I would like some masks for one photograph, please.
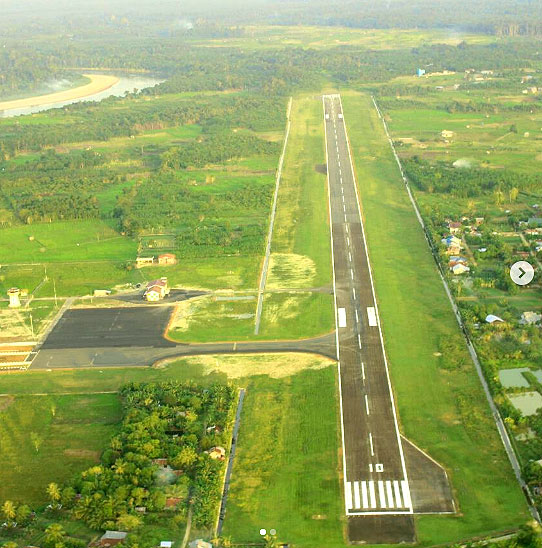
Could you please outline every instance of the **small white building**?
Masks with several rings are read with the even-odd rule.
[[[459,275],[470,271],[470,268],[462,263],[458,263],[451,267],[451,272],[455,275]]]
[[[537,314],[536,312],[532,311],[527,311],[522,314],[520,321],[518,322],[523,325],[533,325],[538,323],[542,321],[542,314]]]

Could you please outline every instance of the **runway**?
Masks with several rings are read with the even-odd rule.
[[[359,200],[340,97],[335,95],[323,97],[329,189],[329,200],[334,279],[343,454],[345,513],[349,516],[351,541],[374,542],[373,533],[380,529],[397,529],[397,534],[387,542],[414,541],[413,508],[409,482],[383,342],[378,311],[364,233]]]

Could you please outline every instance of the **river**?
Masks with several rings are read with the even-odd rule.
[[[17,116],[31,114],[79,102],[88,101],[98,102],[110,96],[123,96],[127,91],[131,92],[135,89],[140,90],[155,86],[165,80],[153,76],[137,74],[139,75],[130,74],[118,75],[109,74],[116,77],[120,80],[107,89],[93,94],[67,100],[41,104],[40,105],[18,108],[6,109],[0,111],[0,118],[12,117]]]

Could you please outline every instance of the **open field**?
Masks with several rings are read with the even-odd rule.
[[[90,74],[84,74],[83,76],[90,79],[90,83],[74,88],[58,92],[37,96],[0,102],[0,111],[5,110],[22,108],[45,105],[57,102],[68,101],[86,97],[107,90],[118,82],[119,78],[112,75]]]
[[[276,527],[281,537],[300,546],[316,547],[323,535],[330,540],[325,546],[337,547],[344,546],[342,539],[342,501],[338,473],[339,447],[336,396],[336,369],[330,360],[309,355],[280,354],[265,356],[207,356],[179,360],[158,368],[63,371],[0,375],[0,392],[8,391],[14,395],[0,397],[9,403],[0,412],[0,427],[8,428],[15,421],[26,426],[17,432],[18,439],[0,445],[0,456],[8,462],[15,446],[19,449],[9,485],[0,487],[0,499],[11,494],[17,480],[16,499],[38,503],[44,500],[43,487],[49,481],[63,481],[75,471],[89,465],[112,434],[113,425],[119,416],[120,406],[115,394],[96,394],[102,391],[114,391],[129,381],[157,382],[172,379],[206,384],[214,382],[232,382],[247,389],[226,524],[225,533],[240,541],[258,540],[260,526]],[[28,435],[38,426],[44,440],[36,457]],[[18,464],[27,451],[26,459],[37,464],[29,475],[28,467]],[[56,459],[46,478],[39,467],[47,466],[53,455]],[[70,440],[67,447],[58,445],[60,437]],[[47,396],[31,396],[33,392],[47,393]],[[259,487],[264,484],[273,486],[271,490]],[[50,411],[56,404],[55,417]],[[250,499],[250,509],[245,503]]]
[[[44,395],[40,396],[10,395],[0,396],[0,453],[3,464],[2,480],[0,484],[0,502],[8,499],[37,506],[47,501],[45,489],[50,482],[61,483],[70,478],[77,472],[99,461],[101,453],[115,431],[116,425],[120,419],[120,401],[115,394],[89,394],[82,395]],[[39,385],[34,385],[34,390],[39,392]]]
[[[436,30],[405,30],[389,29],[383,30],[346,28],[342,27],[284,26],[246,26],[244,36],[197,41],[194,42],[203,47],[239,47],[253,49],[282,48],[286,46],[322,49],[344,45],[367,47],[380,50],[413,47],[429,43],[441,43],[456,45],[465,39],[470,43],[487,43],[494,40],[490,36],[467,34],[459,34]]]
[[[256,299],[254,295],[232,296],[202,297],[179,304],[168,335],[173,340],[181,342],[201,342],[294,339],[314,337],[332,331],[334,323],[333,296],[327,293],[267,293],[264,297],[264,302],[260,333],[254,336],[254,315]]]
[[[331,259],[327,205],[324,141],[321,106],[321,102],[317,96],[298,96],[293,100],[291,118],[291,128],[277,205],[277,212],[271,249],[270,270],[267,282],[267,288],[304,288],[331,285]]]
[[[354,157],[366,225],[366,230],[387,353],[390,359],[391,375],[404,434],[447,468],[461,514],[453,517],[423,516],[417,518],[418,534],[421,543],[426,545],[445,542],[519,526],[529,519],[524,498],[516,482],[495,427],[472,364],[468,355],[421,230],[404,189],[381,124],[368,96],[345,92],[343,101]],[[455,369],[445,370],[439,366],[438,352],[443,340],[456,340],[458,344]]]
[[[259,528],[276,529],[278,539],[302,547],[341,547],[345,545],[342,533],[342,501],[338,476],[339,456],[337,449],[339,442],[337,407],[337,395],[335,383],[336,368],[330,367],[319,371],[305,371],[279,382],[263,377],[256,378],[248,386],[244,407],[224,531],[225,536],[230,535],[235,542],[259,542]]]

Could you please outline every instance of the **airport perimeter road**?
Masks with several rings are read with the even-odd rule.
[[[369,538],[350,538],[351,541],[364,540],[374,542],[374,534],[385,522],[387,530],[396,519],[398,526],[398,541],[414,536],[413,511],[407,474],[389,376],[360,211],[359,202],[340,97],[332,94],[323,98],[329,190],[339,368],[344,477],[345,507],[347,516],[365,516],[368,527],[350,526],[350,532],[357,531],[359,535],[367,534]]]

